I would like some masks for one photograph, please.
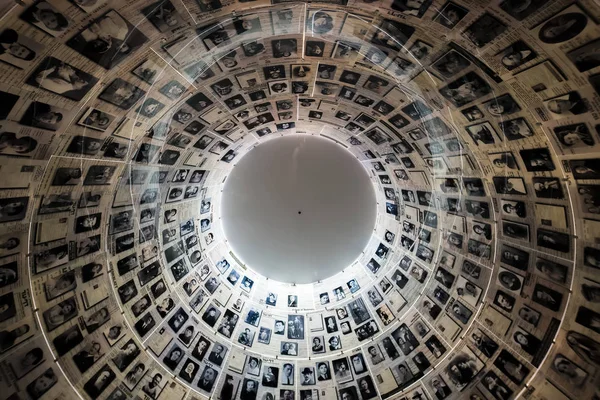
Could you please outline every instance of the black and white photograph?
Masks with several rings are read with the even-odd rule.
[[[556,44],[568,41],[581,33],[585,28],[588,23],[588,19],[586,15],[580,12],[574,12],[580,8],[573,6],[564,10],[560,13],[552,17],[541,25],[538,31],[539,40],[548,44]]]
[[[548,148],[535,148],[537,149],[520,150],[520,154],[527,171],[532,172],[536,172],[551,171],[555,170],[555,165],[552,159],[552,157]]]
[[[28,209],[29,201],[29,197],[15,197],[13,198],[6,198],[0,200],[0,223],[2,223],[14,221],[18,221],[24,219]]]
[[[99,81],[94,76],[53,57],[47,57],[28,78],[26,83],[32,86],[40,88],[75,101],[80,101],[92,88]],[[40,3],[47,3],[43,1]]]
[[[173,30],[183,23],[184,21],[177,10],[174,6],[171,1],[167,0],[168,1],[160,1],[142,9],[142,12],[149,21],[161,32],[167,32]]]
[[[447,378],[454,384],[459,391],[462,391],[475,377],[483,368],[485,364],[467,347],[464,348],[454,355],[445,368],[444,373]]]
[[[137,103],[146,93],[146,92],[130,83],[119,78],[117,78],[109,84],[99,96],[100,99],[116,106],[122,109],[127,110]]]
[[[98,398],[102,393],[110,384],[116,377],[116,375],[107,363],[97,372],[84,384],[83,388],[88,395],[93,399]]]
[[[88,128],[103,132],[107,130],[110,126],[116,117],[101,110],[90,107],[82,116],[79,121],[78,124],[87,128]]]
[[[507,70],[511,71],[536,58],[537,54],[532,48],[523,41],[520,40],[513,43],[495,55],[500,62]],[[507,1],[504,3],[508,3],[511,1]]]
[[[499,20],[489,13],[484,13],[463,32],[462,35],[478,48],[484,47],[506,31],[507,27]]]
[[[551,178],[533,177],[532,182],[533,186],[536,197],[540,198],[553,199],[563,199],[564,195],[561,184],[558,178]]]
[[[440,89],[440,93],[450,102],[457,107],[461,107],[490,93],[492,88],[478,75],[474,72],[470,72]]]
[[[471,62],[460,53],[454,50],[451,50],[435,61],[431,66],[431,67],[444,78],[447,79],[452,77],[463,70],[471,65]]]
[[[78,315],[78,309],[75,297],[72,297],[59,303],[43,312],[43,318],[48,331],[52,331],[73,318]],[[0,319],[5,320],[4,312],[0,317]],[[4,300],[2,304],[7,304]],[[10,307],[7,309],[10,311]],[[1,297],[4,299],[5,296]]]
[[[136,112],[145,117],[150,118],[155,116],[164,108],[164,104],[155,99],[151,98],[147,98],[137,109]]]
[[[0,60],[6,63],[21,69],[29,68],[39,57],[43,50],[44,46],[25,35],[19,33],[12,29],[5,29],[0,34]],[[37,15],[41,16],[47,13],[45,11],[38,10]],[[49,9],[47,12],[49,18],[52,18]],[[42,4],[50,4],[45,2],[39,2],[38,6]],[[54,14],[57,16],[60,14]]]
[[[511,120],[504,121],[499,123],[500,130],[506,138],[507,140],[511,141],[528,138],[534,136],[534,132],[527,121],[523,118],[519,117]]]
[[[490,358],[495,354],[499,347],[500,346],[483,331],[479,328],[472,330],[469,339],[473,344],[485,357]]]
[[[401,14],[413,16],[419,18],[423,16],[430,6],[433,0],[411,1],[413,0],[394,0],[391,5],[392,9],[400,12]],[[355,394],[355,398],[357,398]]]
[[[492,371],[490,371],[482,378],[482,385],[488,392],[492,394],[495,399],[500,400],[506,400],[512,397],[513,392],[504,382],[501,378]]]
[[[524,180],[521,178],[499,177],[493,177],[493,181],[495,189],[498,194],[511,195],[526,195],[527,191]]]
[[[110,11],[93,21],[88,27],[72,38],[67,41],[67,45],[103,67],[107,69],[113,68],[142,46],[149,39],[130,23],[126,20],[115,10]]]
[[[507,350],[502,350],[494,362],[494,365],[515,384],[521,384],[528,375],[530,370],[524,363],[520,361]]]
[[[521,240],[529,242],[530,238],[529,225],[505,220],[502,220],[502,232],[504,236],[512,239]]]
[[[433,20],[439,24],[447,28],[452,29],[469,13],[469,10],[451,1],[447,1],[440,10],[438,10]]]
[[[72,22],[63,10],[61,10],[54,5],[55,1],[38,1],[25,10],[20,16],[20,18],[50,35],[54,37],[62,36],[64,32],[72,26]]]
[[[558,354],[551,363],[551,370],[555,372],[558,377],[563,381],[574,387],[582,387],[586,381],[589,375],[586,371],[562,354]]]

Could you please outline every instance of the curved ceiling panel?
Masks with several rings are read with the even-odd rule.
[[[110,0],[27,0],[0,4],[0,358],[2,398],[15,399],[283,399],[513,399],[596,399],[600,343],[598,214],[600,77],[598,48],[600,7],[592,0],[465,1],[413,0],[372,1],[346,0],[318,3],[212,0],[118,1]],[[369,174],[362,187],[375,188],[375,198],[356,205],[356,212],[334,218],[344,232],[337,238],[318,227],[308,227],[322,250],[339,243],[344,266],[303,282],[268,272],[267,261],[254,264],[228,240],[226,187],[256,151],[292,139],[327,143],[308,153],[352,154],[355,170],[310,162],[305,174],[316,175],[313,190],[337,191],[349,176]],[[299,239],[292,251],[251,249],[270,262],[312,251]],[[338,203],[345,213],[355,199],[343,194]],[[293,187],[299,172],[273,188]],[[319,267],[310,261],[294,277]],[[361,233],[361,243],[342,242]],[[267,183],[255,177],[254,189]]]

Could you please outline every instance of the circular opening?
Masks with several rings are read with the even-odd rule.
[[[349,151],[327,139],[310,136],[292,135],[271,140],[254,148],[238,162],[227,179],[222,196],[222,220],[225,235],[237,256],[250,267],[267,278],[290,283],[309,283],[322,280],[335,274],[354,262],[364,249],[372,233],[376,216],[376,201],[373,185],[363,165]],[[301,219],[293,218],[294,213],[303,215]]]

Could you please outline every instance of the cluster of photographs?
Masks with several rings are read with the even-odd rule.
[[[123,5],[110,0],[39,0],[16,5],[0,23],[0,364],[2,393],[10,400],[73,398],[75,389],[85,399],[172,398],[239,400],[510,399],[525,393],[535,399],[598,398],[594,378],[600,366],[599,196],[600,74],[598,10],[588,2],[504,0],[482,4],[452,0],[338,0],[321,6],[272,1],[183,0],[136,1]],[[358,262],[326,280],[307,285],[272,282],[238,262],[218,223],[222,184],[238,159],[254,146],[281,135],[318,133],[348,148],[368,170],[378,190],[378,220],[372,237]]]

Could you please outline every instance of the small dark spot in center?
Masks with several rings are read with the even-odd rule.
[[[298,214],[301,214],[303,212],[299,211],[298,210]]]

